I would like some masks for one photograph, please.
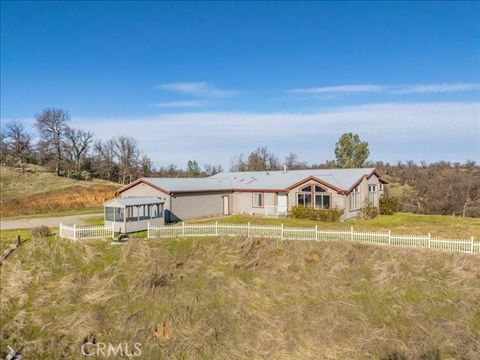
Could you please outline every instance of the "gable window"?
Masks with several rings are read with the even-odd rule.
[[[357,185],[352,191],[349,196],[350,200],[350,210],[359,210],[360,208],[360,193],[359,188]]]
[[[264,194],[262,193],[253,193],[253,207],[263,207],[264,205],[264,197],[263,199]]]
[[[369,184],[368,187],[368,199],[369,203],[375,206],[378,206],[379,192],[378,193],[379,186],[376,184]]]
[[[300,189],[300,190],[297,194],[297,206],[312,207],[316,209],[329,209],[331,206],[331,201],[330,196],[325,188],[317,185],[309,185]]]

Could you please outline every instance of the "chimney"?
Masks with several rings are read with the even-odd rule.
[[[286,173],[287,171],[287,167],[288,166],[284,165],[283,172]]]

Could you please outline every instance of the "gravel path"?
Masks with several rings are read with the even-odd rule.
[[[65,216],[54,217],[36,218],[32,218],[13,220],[4,220],[0,219],[0,229],[3,230],[20,229],[31,228],[39,226],[45,225],[49,227],[58,227],[60,223],[71,225],[75,224],[79,225],[84,224],[83,219],[98,216],[102,216],[104,213],[92,213],[90,214],[85,214]]]

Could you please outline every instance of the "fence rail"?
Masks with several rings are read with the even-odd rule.
[[[453,251],[474,254],[480,254],[480,243],[472,237],[468,239],[434,238],[429,235],[410,235],[392,234],[391,231],[378,232],[354,231],[353,227],[348,230],[327,230],[319,229],[317,225],[313,228],[301,228],[278,226],[266,226],[246,224],[222,224],[217,222],[210,224],[185,224],[159,227],[148,225],[147,238],[161,238],[183,236],[189,237],[194,236],[241,236],[277,238],[283,240],[309,240],[318,241],[322,240],[331,241],[346,241],[378,245],[400,247],[423,248],[444,251]]]
[[[71,239],[75,241],[84,239],[107,238],[114,238],[114,224],[109,225],[93,226],[88,226],[66,225],[60,223],[59,228],[60,237]]]

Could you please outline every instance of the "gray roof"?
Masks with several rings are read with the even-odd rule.
[[[228,179],[208,177],[206,178],[142,178],[146,181],[167,191],[174,192],[183,192],[205,190],[203,191],[216,190],[221,190],[232,189],[232,184]]]
[[[127,197],[125,198],[118,198],[110,200],[104,203],[104,206],[117,207],[122,207],[140,205],[159,204],[164,203],[164,201],[158,198],[154,197]]]
[[[301,181],[310,177],[315,177],[337,189],[348,190],[359,180],[365,175],[369,175],[376,169],[372,168],[355,168],[353,169],[316,169],[300,170],[274,171],[236,172],[224,172],[205,178],[144,178],[142,179],[168,192],[181,192],[219,190],[231,190],[240,189],[245,190],[256,189],[283,190]]]
[[[326,183],[343,190],[349,190],[359,179],[365,175],[369,175],[376,169],[372,168],[355,168],[351,169],[316,169],[300,170],[274,171],[238,172],[226,172],[217,174],[211,177],[217,179],[224,178],[232,183],[233,188],[244,189],[286,189],[292,185],[312,176]]]

